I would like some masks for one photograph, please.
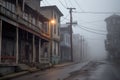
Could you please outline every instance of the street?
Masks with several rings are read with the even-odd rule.
[[[68,66],[57,68],[53,69],[49,69],[45,71],[41,71],[36,73],[34,73],[27,75],[21,76],[17,78],[11,79],[12,80],[49,80],[47,79],[52,80],[118,80],[114,74],[112,70],[113,70],[112,68],[107,62],[103,61],[94,61],[96,62],[90,61],[92,62],[80,63]]]
[[[114,75],[113,67],[109,64],[105,62],[93,62],[95,63],[90,63],[89,65],[82,68],[82,69],[78,71],[72,72],[71,76],[70,76],[67,78],[63,80],[120,80],[118,79],[117,78],[115,74]]]

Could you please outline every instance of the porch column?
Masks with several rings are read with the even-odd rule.
[[[39,62],[41,62],[41,39],[39,39]]]
[[[2,5],[2,0],[0,0],[0,5]]]
[[[35,48],[35,36],[33,34],[33,62],[35,62],[35,55],[36,57]]]
[[[19,31],[17,30],[19,30],[17,26],[16,28],[16,65],[18,63],[19,53],[18,41],[19,39],[18,40],[19,36],[18,33],[19,35]]]
[[[49,41],[48,44],[48,51],[49,61],[50,63],[51,58],[50,60],[51,56],[50,52],[51,50],[51,46],[50,48],[51,45]]]
[[[0,18],[0,64],[1,62],[1,52],[2,40],[2,20]]]

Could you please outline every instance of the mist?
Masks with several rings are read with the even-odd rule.
[[[114,14],[118,14],[113,12],[118,12],[120,11],[119,5],[120,1],[120,0],[91,0],[93,1],[89,0],[78,0],[79,4],[80,5],[76,5],[76,3],[75,2],[71,0],[71,5],[70,2],[68,3],[65,3],[70,0],[63,1],[65,0],[61,0],[61,1],[63,5],[62,6],[60,2],[55,0],[51,0],[51,2],[49,2],[49,5],[54,5],[54,4],[58,6],[61,11],[62,11],[64,15],[61,19],[61,23],[64,24],[66,24],[66,22],[69,22],[69,10],[65,9],[68,7],[73,7],[77,9],[75,10],[73,11],[73,23],[74,21],[78,23],[78,25],[73,26],[73,30],[74,34],[78,34],[77,33],[83,36],[87,43],[87,57],[91,60],[101,60],[106,59],[107,54],[106,53],[104,41],[105,41],[107,32],[106,29],[106,24],[104,20],[108,17]],[[101,14],[85,13],[77,13],[78,12],[90,12],[88,11],[93,12],[112,12],[111,14]],[[81,29],[80,27],[82,26],[88,28],[94,29],[96,30],[89,31],[91,32]],[[44,4],[42,3],[42,5],[46,5]],[[74,11],[76,11],[76,13],[75,13]],[[98,30],[100,31],[97,31]],[[96,33],[93,33],[94,32]]]

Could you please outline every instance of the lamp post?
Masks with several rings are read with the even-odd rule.
[[[52,47],[53,48],[52,44],[53,32],[53,28],[56,23],[55,19],[51,19],[50,22],[50,29],[49,27],[50,31],[50,35],[51,39],[50,44],[50,61],[52,64],[52,60],[53,54],[52,51],[53,53],[52,49],[53,51]]]

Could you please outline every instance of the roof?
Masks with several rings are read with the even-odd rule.
[[[29,10],[33,12],[31,13],[36,12],[36,14],[38,14],[42,21],[48,21],[50,20],[39,12],[41,11],[36,11],[38,10],[34,9],[34,7],[33,7],[27,3],[26,2],[26,6],[27,6],[32,10]]]
[[[56,5],[52,5],[50,6],[41,6],[40,9],[43,10],[48,9],[52,9],[56,10],[59,15],[62,16],[63,16],[63,14],[58,8]]]
[[[114,18],[119,18],[120,20],[120,15],[112,14],[114,15],[112,15],[105,19],[105,21],[107,21]]]
[[[71,26],[68,24],[61,24],[60,28],[63,28]]]
[[[61,24],[60,29],[61,32],[66,31],[70,32],[70,25],[68,24]],[[73,30],[72,31],[73,33]]]

